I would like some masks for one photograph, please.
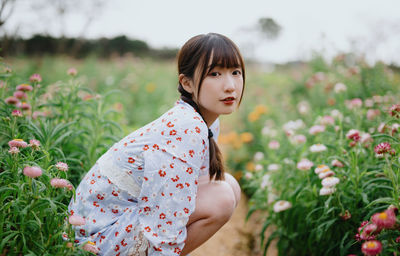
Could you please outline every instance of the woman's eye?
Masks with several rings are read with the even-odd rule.
[[[218,76],[220,74],[217,72],[212,72],[211,71],[210,76]]]
[[[239,70],[235,70],[234,72],[233,70],[233,75],[241,75],[241,71]]]

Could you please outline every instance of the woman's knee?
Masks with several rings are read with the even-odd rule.
[[[225,173],[225,182],[226,182],[230,185],[235,197],[235,201],[236,201],[235,205],[236,207],[239,202],[241,197],[241,189],[239,184],[235,178],[230,174],[229,173]]]

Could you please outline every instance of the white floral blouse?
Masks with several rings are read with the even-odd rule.
[[[175,106],[156,120],[135,131],[116,143],[99,159],[82,180],[76,191],[76,198],[71,200],[69,207],[69,211],[71,215],[77,214],[85,219],[85,224],[74,228],[76,232],[75,243],[83,244],[89,241],[94,243],[99,250],[99,255],[146,255],[146,249],[149,256],[164,255],[180,255],[186,239],[186,225],[195,208],[198,175],[207,175],[209,167],[208,128],[199,114],[186,102],[179,100]],[[219,132],[218,119],[210,128],[216,140]]]

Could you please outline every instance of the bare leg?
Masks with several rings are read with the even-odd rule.
[[[221,228],[230,218],[240,198],[240,188],[235,179],[230,175],[226,174],[226,181],[209,181],[208,177],[200,177],[196,201],[196,210],[190,217],[187,226],[187,239],[181,255],[186,255],[198,247],[205,242]]]

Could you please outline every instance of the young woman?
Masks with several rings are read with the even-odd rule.
[[[156,120],[135,131],[112,146],[96,163],[87,174],[76,190],[76,198],[71,201],[69,208],[71,217],[83,218],[82,225],[76,226],[76,242],[87,245],[100,255],[186,255],[206,241],[229,220],[240,198],[240,187],[231,175],[225,174],[220,152],[215,141],[219,130],[218,115],[232,113],[241,102],[245,79],[244,62],[236,45],[228,38],[219,34],[212,33],[193,37],[182,47],[178,55],[179,91],[182,97],[172,108]]]

